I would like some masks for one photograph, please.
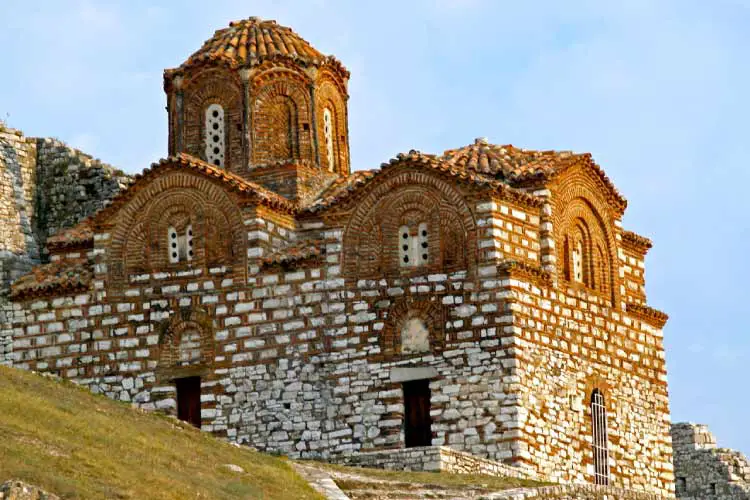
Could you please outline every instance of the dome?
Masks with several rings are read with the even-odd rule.
[[[320,66],[327,64],[336,67],[348,77],[348,72],[340,62],[331,56],[325,56],[290,28],[280,25],[275,20],[263,20],[257,17],[230,22],[227,28],[220,29],[209,39],[177,69],[170,71],[174,72],[212,61],[225,63],[234,68],[255,66],[267,60],[289,59],[303,66]]]

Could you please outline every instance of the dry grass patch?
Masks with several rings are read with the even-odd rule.
[[[0,367],[0,482],[14,478],[36,485],[64,498],[79,499],[233,499],[242,498],[283,499],[322,499],[292,469],[287,461],[230,445],[170,418],[141,412],[63,381],[58,381],[19,370]],[[244,469],[244,473],[232,472],[224,464],[235,464]]]

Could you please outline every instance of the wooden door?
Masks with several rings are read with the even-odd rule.
[[[405,447],[431,446],[432,437],[430,411],[430,397],[429,380],[406,381],[403,385],[405,412]]]
[[[201,381],[200,377],[189,377],[176,380],[178,415],[179,419],[189,423],[198,428],[201,428],[201,414],[200,393]]]

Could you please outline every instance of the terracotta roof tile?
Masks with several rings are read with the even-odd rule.
[[[660,329],[664,327],[669,318],[667,314],[654,308],[642,304],[626,303],[626,309],[629,314],[655,327]]]
[[[266,266],[280,265],[285,266],[305,260],[318,257],[325,253],[323,242],[318,240],[309,240],[296,243],[278,250],[270,254],[263,259],[263,265]]]
[[[290,28],[278,24],[273,20],[264,20],[257,17],[231,22],[228,27],[216,31],[213,36],[209,39],[177,69],[167,71],[168,74],[207,62],[223,62],[232,67],[245,67],[259,64],[264,61],[279,58],[292,60],[303,65],[321,66],[327,64],[336,67],[348,77],[349,73],[340,62],[331,56],[326,56],[317,50]]]
[[[230,189],[247,197],[252,201],[289,213],[296,213],[298,209],[297,205],[284,197],[258,184],[248,181],[237,175],[217,167],[188,154],[181,153],[161,160],[134,177],[135,182],[126,189],[122,191],[113,199],[111,204],[99,211],[95,216],[94,222],[100,222],[115,213],[126,202],[131,199],[140,188],[144,179],[149,179],[156,175],[163,170],[171,168],[186,169],[200,173],[223,183]]]
[[[412,150],[407,153],[401,153],[387,163],[383,163],[380,170],[355,171],[349,176],[334,183],[312,204],[305,210],[309,213],[315,213],[354,196],[364,186],[368,184],[374,178],[395,167],[407,164],[414,167],[431,169],[446,174],[460,181],[475,185],[483,186],[500,191],[519,202],[536,207],[541,206],[542,202],[539,198],[509,186],[505,183],[488,176],[482,175],[471,169],[454,165],[434,155]]]
[[[512,186],[519,187],[551,179],[569,167],[579,164],[585,164],[591,167],[597,175],[610,190],[618,206],[624,212],[627,202],[601,168],[593,160],[590,153],[575,153],[568,151],[541,151],[521,149],[510,145],[492,145],[485,138],[477,138],[474,143],[460,148],[445,151],[441,157],[442,160],[455,167],[472,171],[482,175],[506,182]]]
[[[75,260],[65,260],[36,266],[27,274],[16,280],[11,286],[11,299],[23,299],[52,294],[74,293],[84,291],[88,289],[93,275],[91,267],[86,259],[79,259]]]
[[[621,234],[623,243],[628,244],[644,252],[653,247],[653,245],[651,240],[634,232],[625,230]]]
[[[61,251],[77,247],[89,248],[93,246],[94,229],[91,217],[87,217],[74,226],[59,232],[49,237],[46,242],[48,249],[52,252]]]

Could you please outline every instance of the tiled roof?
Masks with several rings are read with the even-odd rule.
[[[341,199],[345,198],[351,193],[361,186],[365,185],[374,177],[383,171],[374,169],[373,170],[363,170],[352,172],[349,176],[337,178],[308,208],[307,211],[315,212],[329,206],[334,204]]]
[[[92,276],[92,270],[86,259],[79,259],[75,260],[65,260],[36,266],[27,274],[16,280],[11,286],[11,299],[23,299],[52,294],[58,295],[68,293],[74,293],[88,290]]]
[[[263,20],[256,17],[231,22],[227,28],[217,30],[211,38],[204,42],[203,46],[193,54],[176,70],[167,71],[173,72],[207,62],[223,62],[233,67],[244,67],[256,65],[264,61],[279,58],[292,60],[305,66],[330,64],[339,69],[348,76],[348,72],[338,60],[331,56],[326,56],[318,51],[290,28],[278,24],[273,20]]]
[[[649,239],[631,231],[624,230],[622,233],[622,239],[623,243],[629,244],[645,252],[652,247],[652,241]]]
[[[314,213],[350,198],[356,194],[375,177],[380,175],[395,167],[407,164],[414,167],[429,169],[440,172],[460,181],[475,185],[483,186],[500,191],[507,196],[523,204],[534,206],[541,206],[542,202],[539,198],[511,187],[505,183],[488,176],[480,174],[469,168],[454,165],[434,155],[412,150],[407,153],[401,153],[387,163],[383,163],[380,170],[355,171],[349,176],[334,183],[312,204],[305,211]]]
[[[498,180],[502,180],[512,183],[521,179],[546,174],[558,167],[562,163],[572,158],[581,158],[585,155],[574,154],[568,151],[543,151],[527,150],[508,145],[497,145],[488,143],[485,138],[477,138],[474,143],[460,148],[445,151],[441,158],[450,165],[472,171]]]
[[[312,258],[316,258],[325,253],[323,243],[317,240],[303,241],[278,250],[270,254],[263,259],[263,265],[266,266],[280,265],[284,266]]]
[[[57,233],[49,237],[46,242],[48,249],[52,252],[61,251],[72,248],[84,247],[87,248],[92,246],[93,242],[94,230],[92,220],[89,216],[74,226]]]
[[[669,318],[667,314],[654,308],[642,304],[626,303],[626,311],[631,315],[655,327],[660,329],[664,327]]]
[[[126,189],[122,191],[113,199],[112,203],[97,213],[95,217],[95,222],[101,221],[115,213],[125,203],[132,198],[145,182],[164,170],[171,169],[185,169],[197,172],[219,181],[231,190],[247,197],[252,201],[272,208],[290,213],[296,213],[298,209],[297,205],[280,195],[258,184],[246,180],[241,177],[187,154],[181,153],[161,160],[134,177],[135,182]]]
[[[440,158],[452,166],[475,172],[482,175],[506,182],[512,186],[523,186],[551,179],[571,166],[579,164],[587,164],[610,190],[615,200],[623,211],[628,203],[604,172],[593,160],[590,153],[575,153],[568,151],[541,151],[521,149],[510,145],[492,145],[485,138],[477,138],[474,143],[460,148],[445,151]]]

